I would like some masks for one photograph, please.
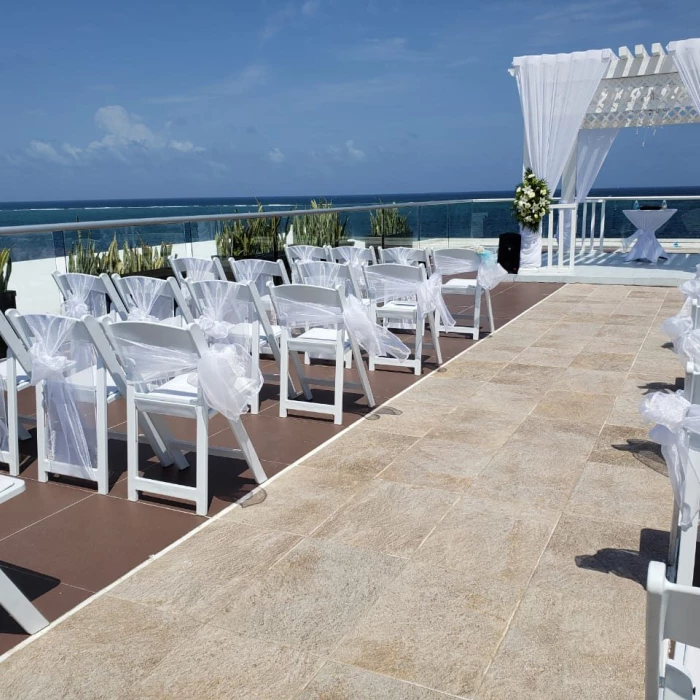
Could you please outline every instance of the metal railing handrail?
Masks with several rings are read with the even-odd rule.
[[[317,216],[338,213],[348,213],[392,209],[400,209],[425,206],[439,206],[471,203],[476,200],[466,199],[456,199],[454,200],[434,200],[422,202],[401,202],[326,208],[282,210],[242,213],[220,214],[111,220],[11,226],[0,227],[0,236],[7,235],[62,232],[69,231],[123,228],[135,226],[148,226],[168,224],[181,224],[201,222],[246,220],[255,219],[284,218],[311,215]]]

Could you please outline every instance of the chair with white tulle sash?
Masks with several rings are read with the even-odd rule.
[[[307,245],[292,245],[284,244],[284,251],[290,270],[294,271],[294,266],[296,262],[300,262],[323,261],[327,260],[327,251],[324,247]]]
[[[374,264],[378,262],[374,247],[340,246],[336,247],[326,246],[327,258],[330,261],[345,264],[354,264],[358,266],[362,266]]]
[[[63,314],[75,318],[81,318],[87,314],[94,316],[98,318],[107,314],[111,307],[115,316],[121,316],[127,312],[122,301],[116,292],[110,279],[106,274],[97,276],[80,273],[62,273],[54,271],[52,276],[63,298],[62,307]]]
[[[443,318],[451,319],[440,292],[440,276],[428,279],[424,265],[412,266],[404,264],[381,263],[364,269],[366,282],[371,302],[370,308],[372,317],[390,327],[397,323],[400,327],[415,329],[413,359],[400,359],[393,357],[370,357],[369,364],[370,370],[374,370],[377,365],[390,365],[411,367],[416,375],[420,375],[422,371],[423,338],[427,322],[432,342],[425,344],[435,350],[438,364],[442,364],[442,360],[436,316],[440,310]]]
[[[4,314],[0,313],[0,335],[7,347],[7,357],[0,361],[0,461],[7,462],[11,476],[18,476],[20,472],[20,461],[19,440],[26,440],[31,437],[24,424],[35,425],[36,419],[19,415],[18,396],[22,391],[30,388],[31,359],[26,345],[11,326]]]
[[[39,481],[47,482],[50,473],[96,481],[99,494],[107,494],[109,486],[109,478],[107,454],[108,434],[107,406],[120,398],[120,393],[112,378],[107,372],[82,321],[70,317],[47,314],[23,314],[11,309],[6,315],[17,334],[29,349],[30,379],[36,393],[37,457]]]
[[[194,319],[190,307],[174,277],[165,280],[139,275],[122,277],[118,274],[113,274],[112,280],[126,310],[126,317],[121,320],[145,321],[175,325],[181,325],[185,323],[192,323]]]
[[[332,415],[336,424],[342,424],[343,394],[346,387],[361,389],[370,407],[375,405],[374,399],[356,334],[372,333],[371,323],[365,307],[359,300],[346,299],[343,286],[332,289],[302,284],[291,284],[277,287],[270,285],[270,294],[277,317],[282,328],[281,347],[280,416],[286,417],[289,409]],[[310,385],[334,387],[334,400],[332,404],[291,399],[286,388],[289,374],[289,357],[300,353],[318,354],[323,357],[332,357],[334,361],[334,381],[310,377],[302,373],[300,379],[304,393],[308,395]],[[359,383],[344,381],[344,358],[349,351],[353,356],[360,379]]]
[[[482,262],[482,258],[476,251],[458,248],[448,248],[444,249],[432,249],[428,251],[434,272],[451,278],[443,282],[442,289],[442,295],[456,295],[474,298],[474,309],[473,314],[459,314],[456,319],[469,316],[472,321],[472,325],[455,325],[449,328],[448,332],[472,335],[474,340],[479,340],[482,296],[486,302],[490,333],[494,332],[495,328],[490,291],[482,285],[478,275]],[[471,278],[455,276],[476,273],[477,277]],[[441,326],[440,330],[444,332],[448,331],[447,327]]]
[[[243,346],[251,354],[253,372],[260,372],[260,354],[271,354],[279,368],[281,358],[279,342],[283,330],[277,325],[271,324],[255,285],[251,282],[239,283],[215,280],[199,282],[189,282],[188,286],[197,311],[196,323],[202,328],[210,345],[237,343]],[[259,394],[252,396],[251,413],[255,414],[259,413]],[[289,381],[289,391],[295,396],[297,392],[290,376]],[[276,374],[262,374],[265,380],[278,378]],[[300,370],[295,367],[297,374]]]
[[[265,309],[269,314],[272,310],[272,305],[269,297],[268,282],[286,284],[290,283],[288,273],[282,260],[272,261],[257,259],[244,259],[238,260],[229,256],[228,262],[235,281],[240,283],[245,282],[252,282],[257,290]]]
[[[226,278],[218,258],[177,257],[173,255],[169,255],[168,261],[173,272],[175,278],[181,288],[185,286],[186,280],[193,281],[225,280]]]
[[[427,250],[418,248],[397,246],[397,247],[386,248],[378,247],[379,255],[379,262],[386,264],[397,264],[414,266],[423,265],[428,276],[431,272]]]
[[[241,419],[255,393],[259,392],[263,382],[262,375],[252,372],[250,355],[241,345],[233,344],[222,347],[209,348],[203,330],[194,324],[186,328],[167,325],[131,321],[115,323],[105,320],[103,324],[110,344],[124,370],[127,381],[127,487],[129,500],[136,501],[140,492],[193,501],[198,515],[206,515],[209,501],[208,474],[209,455],[243,459],[252,472],[257,484],[263,483],[267,477]],[[174,441],[179,449],[196,450],[196,460],[194,486],[149,478],[139,474],[138,437],[139,417],[140,413],[194,419],[196,423],[196,442]],[[220,412],[227,420],[240,449],[214,447],[209,445],[209,420]]]

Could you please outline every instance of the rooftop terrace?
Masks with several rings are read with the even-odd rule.
[[[358,407],[347,430],[322,426],[300,436],[301,419],[249,416],[245,420],[261,423],[257,446],[268,467],[276,454],[288,455],[271,470],[280,474],[245,503],[223,508],[252,488],[244,473],[224,487],[216,477],[210,517],[204,523],[180,509],[121,500],[118,480],[109,497],[98,497],[58,484],[41,484],[42,493],[61,492],[65,505],[0,541],[0,557],[31,570],[37,587],[41,574],[53,575],[81,601],[106,582],[82,586],[44,564],[63,560],[55,552],[73,551],[72,567],[97,554],[90,568],[102,575],[127,549],[123,527],[141,548],[125,571],[188,530],[184,540],[141,565],[72,614],[9,654],[0,668],[0,698],[386,698],[432,700],[447,698],[641,698],[644,674],[644,579],[650,559],[665,560],[673,499],[663,462],[636,413],[640,398],[650,390],[675,386],[683,369],[657,327],[682,304],[676,289],[617,286],[502,285],[494,301],[500,326],[522,310],[526,312],[458,356],[468,341],[443,342],[453,361],[414,385],[409,374],[377,371],[377,394],[389,403],[371,416]],[[74,539],[56,536],[58,521],[69,521],[80,508],[87,509],[69,532]],[[157,517],[178,522],[178,528],[154,523]]]

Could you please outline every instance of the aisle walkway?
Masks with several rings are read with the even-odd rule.
[[[364,420],[267,486],[244,506],[229,511],[12,656],[0,668],[0,699],[60,698],[333,699],[445,700],[451,698],[503,699],[634,698],[643,696],[644,582],[648,560],[664,558],[673,499],[663,465],[635,411],[645,391],[674,386],[683,369],[657,329],[660,321],[681,306],[677,292],[654,288],[572,285],[564,288],[390,403],[400,414],[382,410],[377,420]]]

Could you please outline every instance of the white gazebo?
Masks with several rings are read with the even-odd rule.
[[[531,167],[537,176],[546,180],[552,192],[561,184],[561,199],[554,205],[543,231],[538,234],[523,233],[521,268],[538,270],[542,263],[542,239],[548,239],[546,268],[573,272],[576,256],[576,228],[579,205],[584,203],[620,129],[700,123],[700,38],[669,43],[666,53],[660,43],[653,44],[650,53],[640,44],[632,52],[624,46],[616,53],[609,49],[562,54],[515,57],[510,71],[517,81],[524,121],[524,167]],[[555,229],[560,232],[557,259],[553,260]]]

